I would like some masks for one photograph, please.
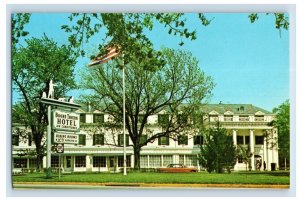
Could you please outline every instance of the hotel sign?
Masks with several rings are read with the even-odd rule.
[[[79,136],[76,134],[59,133],[55,132],[57,133],[54,133],[54,143],[71,144],[78,144],[79,140]]]
[[[66,131],[79,132],[80,130],[80,115],[76,113],[72,112],[57,110],[53,110],[53,119],[52,123],[53,129]]]

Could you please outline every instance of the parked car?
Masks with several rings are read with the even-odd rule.
[[[185,165],[179,164],[170,164],[165,168],[159,168],[159,172],[168,172],[172,173],[187,172],[196,172],[198,171],[197,168],[192,167],[192,168],[184,166]]]

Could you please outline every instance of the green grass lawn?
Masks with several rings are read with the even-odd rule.
[[[46,179],[44,173],[29,173],[25,175],[21,175],[13,176],[13,182],[89,182],[104,183],[108,182],[125,183],[169,183],[210,184],[289,184],[290,182],[289,172],[234,172],[230,174],[225,173],[223,174],[219,174],[203,172],[191,173],[150,173],[146,173],[129,172],[126,177],[121,173],[82,173],[62,174],[59,181],[58,173],[52,174],[52,179]]]

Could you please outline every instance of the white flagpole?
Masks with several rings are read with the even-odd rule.
[[[125,69],[124,54],[122,54],[123,56],[123,144],[124,160],[124,171],[123,175],[127,175],[126,170],[126,142],[125,125]]]

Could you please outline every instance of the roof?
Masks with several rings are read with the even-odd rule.
[[[207,104],[203,105],[200,107],[202,112],[206,113],[217,114],[229,114],[227,115],[236,114],[263,114],[272,114],[272,113],[266,110],[259,107],[257,107],[251,104],[226,104],[220,103],[222,104]],[[82,104],[81,110],[85,112],[90,112],[101,111],[100,107],[99,110],[91,105],[90,106],[90,111],[88,108],[88,104]]]
[[[255,106],[251,104],[224,104],[220,103],[222,104],[209,104],[201,106],[201,110],[205,113],[209,113],[214,112],[221,114],[227,113],[230,114],[230,113],[237,114],[251,114],[260,113],[268,114],[272,114],[272,113],[266,110]]]

